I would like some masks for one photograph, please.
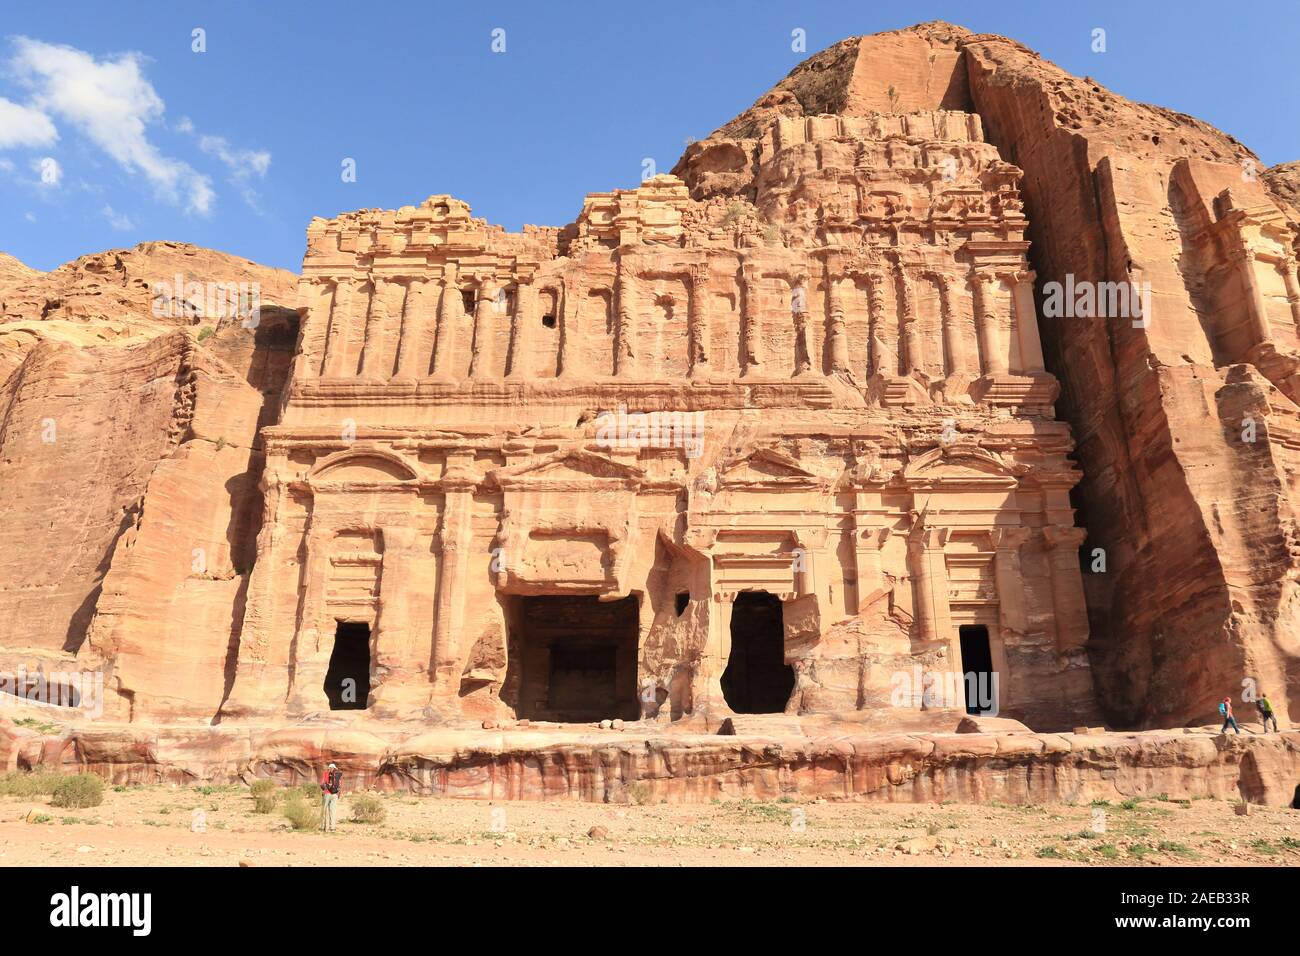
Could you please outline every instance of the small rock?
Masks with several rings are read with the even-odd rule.
[[[625,725],[624,721],[621,719],[615,719],[611,721],[611,726],[613,730],[622,731]]]
[[[238,866],[244,868],[254,867],[255,865],[253,862],[245,858],[241,858],[238,862]]]
[[[1242,802],[1234,805],[1234,811],[1237,816],[1248,816],[1250,813],[1250,804]]]
[[[594,840],[604,840],[608,839],[609,832],[607,828],[601,825],[595,825],[587,833],[588,837]]]
[[[482,722],[482,728],[486,730],[492,730],[498,728],[498,723],[496,720],[488,719]]]
[[[76,852],[81,853],[87,853],[92,852],[93,848],[88,845],[81,845],[77,847]]]
[[[610,719],[604,719],[599,724],[600,728],[606,730],[612,729],[613,723]]]
[[[910,855],[916,855],[936,848],[938,844],[937,837],[927,836],[909,839],[896,844],[895,849],[906,853]]]

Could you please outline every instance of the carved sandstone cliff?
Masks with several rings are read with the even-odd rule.
[[[1266,171],[1242,144],[1190,117],[1127,101],[1007,40],[937,23],[843,42],[808,59],[746,112],[688,149],[670,176],[588,197],[572,225],[505,233],[446,195],[395,211],[365,210],[311,223],[296,312],[265,320],[254,337],[227,318],[200,344],[179,289],[165,318],[150,317],[149,281],[257,276],[259,266],[168,243],[92,257],[46,275],[0,259],[3,484],[13,513],[0,554],[0,666],[42,662],[105,670],[117,719],[337,719],[339,675],[361,682],[367,715],[388,720],[640,718],[664,723],[754,709],[844,715],[927,703],[893,680],[916,669],[998,671],[1000,708],[1040,729],[1088,723],[1097,702],[1116,726],[1201,724],[1222,697],[1252,680],[1288,718],[1297,687],[1295,477],[1300,467],[1300,316],[1295,164]],[[1059,315],[1060,288],[1144,289],[1144,310]],[[645,440],[637,413],[674,416],[667,441]],[[264,275],[263,300],[289,302],[284,274]]]
[[[1084,476],[1074,495],[1088,537],[1082,551],[1091,623],[1091,647],[1101,702],[1113,722],[1127,726],[1171,726],[1213,713],[1215,702],[1248,682],[1294,704],[1300,653],[1296,614],[1295,444],[1300,290],[1296,275],[1296,163],[1266,170],[1243,145],[1192,117],[1124,100],[1092,81],[1071,76],[1013,41],[934,22],[899,32],[847,40],[809,59],[743,115],[688,151],[678,168],[697,196],[765,194],[764,177],[753,175],[753,136],[770,117],[869,116],[875,110],[958,108],[979,114],[988,140],[1019,168],[1039,304],[1059,285],[1149,283],[1149,315],[1135,323],[1131,314],[1055,316],[1039,308],[1045,365],[1062,383],[1058,412],[1071,423]]]

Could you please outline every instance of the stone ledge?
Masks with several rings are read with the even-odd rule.
[[[635,797],[640,801],[701,802],[716,798],[774,799],[782,796],[892,802],[1027,803],[1076,803],[1164,794],[1173,799],[1237,799],[1274,806],[1290,805],[1300,778],[1300,732],[1232,737],[1178,730],[1102,734],[968,733],[829,734],[824,736],[715,735],[632,728],[625,732],[574,729],[442,730],[411,734],[319,727],[200,727],[152,729],[106,725],[71,728],[58,737],[0,725],[0,756],[6,768],[92,771],[115,783],[218,784],[272,777],[287,784],[317,777],[329,760],[341,765],[350,789],[372,788],[446,797],[521,800],[570,799],[619,803]]]

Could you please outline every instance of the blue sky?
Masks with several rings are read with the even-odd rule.
[[[747,107],[803,58],[845,37],[939,19],[1014,37],[1074,74],[1092,76],[1121,95],[1196,115],[1244,141],[1268,165],[1300,158],[1300,111],[1293,53],[1300,26],[1300,5],[1293,0],[1232,6],[1219,2],[852,2],[518,3],[350,2],[25,2],[0,1],[0,249],[45,270],[83,254],[153,239],[186,240],[296,271],[309,218],[365,207],[393,208],[444,191],[470,202],[476,214],[515,230],[525,222],[560,225],[574,219],[585,193],[636,185],[648,156],[662,172],[671,168],[689,137],[702,137]],[[1091,31],[1106,29],[1106,53],[1091,52]],[[806,30],[807,54],[791,51],[794,29]],[[342,181],[343,159],[356,161],[356,182]],[[505,52],[493,53],[493,29],[505,30]],[[206,52],[192,51],[194,29],[205,31]]]

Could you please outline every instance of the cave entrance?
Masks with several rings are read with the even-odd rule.
[[[522,657],[521,684],[516,711],[519,717],[564,722],[587,722],[618,718],[636,720],[640,715],[636,692],[636,678],[639,610],[636,596],[614,601],[601,601],[595,596],[523,596],[516,620],[517,644]]]
[[[995,686],[993,682],[993,664],[988,629],[985,625],[961,625],[959,631],[961,662],[964,680],[966,713],[974,715],[996,712]]]
[[[785,662],[782,602],[768,592],[742,592],[733,604],[731,620],[731,649],[727,666],[721,678],[722,693],[726,702],[736,713],[783,713],[795,685],[794,669]]]
[[[369,623],[338,621],[336,629],[333,648],[323,687],[331,710],[366,709],[370,684],[370,627]]]

